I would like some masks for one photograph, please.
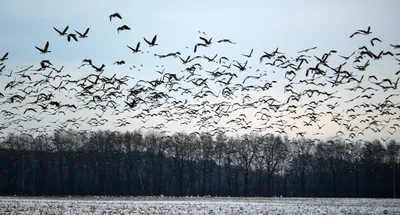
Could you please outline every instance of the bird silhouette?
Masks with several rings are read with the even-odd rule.
[[[117,28],[117,33],[119,33],[121,31],[131,30],[131,28],[130,27],[126,25],[123,25]]]
[[[44,49],[39,48],[36,46],[35,45],[36,49],[37,49],[42,53],[40,54],[44,54],[52,52],[48,50],[49,46],[49,42],[47,41],[45,45]]]
[[[137,53],[142,51],[139,49],[140,45],[140,42],[138,42],[136,48],[133,48],[127,45],[128,48],[132,50],[133,53]]]
[[[55,31],[59,33],[59,36],[65,36],[68,34],[66,33],[69,27],[70,26],[66,26],[63,31],[61,31],[57,29],[54,27],[53,28]]]
[[[149,44],[150,47],[156,46],[159,44],[156,44],[157,35],[155,35],[150,43],[146,38],[143,37],[143,38],[147,44]]]
[[[116,13],[109,15],[109,18],[110,22],[111,22],[113,18],[117,18],[122,19],[121,15],[119,13]]]
[[[91,28],[87,28],[85,32],[83,34],[75,30],[75,31],[79,36],[79,38],[87,38],[88,36],[87,35],[90,29]]]

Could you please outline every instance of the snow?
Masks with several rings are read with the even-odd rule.
[[[216,214],[220,215],[229,214],[266,214],[270,215],[277,214],[340,214],[344,215],[353,214],[400,214],[400,199],[365,199],[343,198],[238,198],[228,197],[224,198],[214,197],[216,198],[188,197],[177,198],[169,197],[100,197],[44,198],[40,197],[36,198],[30,197],[25,198],[11,197],[0,197],[0,214],[27,214],[31,215],[58,214],[70,215],[75,214],[140,214]]]

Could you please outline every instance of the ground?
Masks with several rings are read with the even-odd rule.
[[[0,197],[0,214],[27,214],[31,215],[60,214],[68,215],[71,214],[140,214],[216,214],[220,215],[225,214],[266,214],[270,215],[275,214],[341,214],[345,215],[350,214],[400,214],[400,199],[362,199],[340,198],[238,198],[228,197],[224,198],[182,197],[177,198],[169,197],[89,197],[49,198],[38,198]]]

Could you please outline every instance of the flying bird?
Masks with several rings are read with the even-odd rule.
[[[68,34],[67,37],[68,42],[72,41],[71,40],[72,37],[77,43],[78,41],[78,40],[76,36],[76,34]]]
[[[104,69],[105,65],[103,63],[101,67],[97,67],[94,65],[91,66],[98,72],[102,72]]]
[[[351,55],[347,56],[338,55],[341,57],[346,60],[347,60],[355,54],[355,50]]]
[[[317,46],[310,48],[299,51],[298,53],[309,52],[307,51],[313,50],[317,48]]]
[[[249,55],[243,54],[242,55],[249,58],[252,56],[253,50],[252,48],[251,51]]]
[[[372,38],[370,42],[373,47],[374,45],[374,41],[376,41],[383,42],[378,38]]]
[[[62,31],[59,30],[54,27],[52,28],[59,33],[59,36],[65,36],[68,34],[66,33],[69,27],[70,26],[66,26],[66,28]]]
[[[9,53],[7,52],[0,60],[0,62],[2,62],[8,59],[7,57]]]
[[[125,25],[118,27],[117,30],[118,34],[120,31],[128,30],[131,30],[129,26]]]
[[[52,51],[48,51],[49,46],[49,42],[47,41],[45,45],[44,49],[39,48],[36,46],[35,45],[36,49],[38,49],[41,53],[42,54],[50,53]]]
[[[140,46],[140,42],[138,42],[136,48],[133,48],[127,45],[127,47],[133,51],[133,53],[137,53],[141,51],[139,48]]]
[[[212,43],[212,39],[211,37],[208,41],[207,39],[203,37],[199,37],[200,39],[204,41],[206,45],[210,45]]]
[[[111,14],[109,17],[110,22],[111,22],[113,18],[117,18],[122,19],[121,15],[118,13],[113,13],[115,14]]]
[[[208,47],[207,45],[202,43],[199,43],[195,45],[194,49],[194,53],[198,52],[197,51],[197,47],[199,46]]]
[[[146,38],[143,37],[143,38],[146,42],[147,43],[148,43],[150,47],[156,46],[159,44],[156,44],[157,35],[155,35],[150,43]]]
[[[358,34],[367,35],[373,33],[369,30],[371,30],[370,26],[368,26],[367,30],[359,30],[355,32],[351,35],[350,34],[350,38],[351,38]]]
[[[222,39],[216,42],[220,43],[225,42],[233,44],[237,44],[231,41],[229,40],[231,39]]]
[[[87,28],[85,32],[83,34],[75,30],[75,31],[79,36],[79,38],[87,38],[87,35],[89,31],[89,28]]]
[[[114,64],[121,65],[125,64],[125,61],[123,60],[119,61],[117,61],[113,64],[116,65]]]

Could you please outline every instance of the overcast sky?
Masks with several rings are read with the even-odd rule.
[[[253,58],[249,60],[253,70],[258,69],[266,70],[259,62],[259,57],[266,51],[271,52],[277,48],[289,56],[296,57],[299,50],[319,46],[311,55],[321,56],[330,50],[335,49],[342,55],[349,55],[360,46],[369,44],[370,37],[348,38],[354,31],[371,26],[373,34],[384,42],[376,47],[376,51],[389,49],[389,44],[400,44],[400,29],[398,23],[400,2],[395,0],[381,1],[364,0],[348,1],[249,1],[229,0],[213,1],[209,0],[197,1],[142,1],[122,0],[118,1],[92,0],[79,1],[75,0],[64,1],[44,0],[15,0],[1,3],[0,24],[2,30],[0,36],[0,56],[9,51],[6,73],[21,65],[34,65],[38,67],[41,60],[48,59],[57,67],[65,66],[64,72],[76,77],[89,74],[90,68],[77,69],[84,58],[91,58],[96,65],[106,64],[105,75],[111,76],[115,73],[122,76],[126,74],[134,76],[137,80],[142,79],[151,80],[155,78],[155,71],[163,66],[167,71],[178,73],[184,68],[179,60],[174,61],[155,58],[152,54],[163,54],[180,51],[183,57],[193,54],[193,46],[200,41],[198,31],[205,32],[207,38],[213,37],[214,44],[206,49],[199,49],[199,54],[210,56],[218,55],[244,62],[243,54],[248,54],[254,48]],[[394,77],[393,71],[399,68],[394,61],[384,61],[375,65],[364,74],[369,75],[379,73],[381,78]],[[76,30],[83,33],[90,26],[89,37],[76,42],[67,42],[65,37],[59,37],[52,27],[63,30],[68,24],[70,31]],[[278,75],[268,72],[270,78],[278,81],[278,87],[269,92],[274,96],[283,95],[283,86],[288,83],[282,74]],[[34,46],[43,47],[46,41],[50,42],[51,53],[44,56],[39,53]],[[150,39],[156,34],[159,46],[150,48],[145,44],[143,37]],[[140,41],[143,54],[133,55],[126,45],[134,46]],[[108,15],[119,11],[123,19],[115,19],[110,23]],[[117,27],[125,24],[131,27],[131,31],[117,33]],[[238,44],[217,44],[216,40],[229,38]],[[128,63],[120,67],[112,64],[118,60],[124,60]],[[1,83],[2,89],[9,79],[2,77]],[[141,123],[133,123],[128,129],[140,127]],[[337,65],[341,62],[334,59],[330,63]],[[143,65],[140,72],[136,69],[130,70],[134,66],[139,68]],[[218,66],[209,66],[208,70],[214,70]],[[113,123],[105,127],[113,130]],[[83,115],[93,114],[84,111]],[[325,124],[331,123],[328,118]],[[269,95],[267,91],[261,95]],[[347,94],[342,97],[351,98]],[[398,131],[395,137],[400,137]]]

